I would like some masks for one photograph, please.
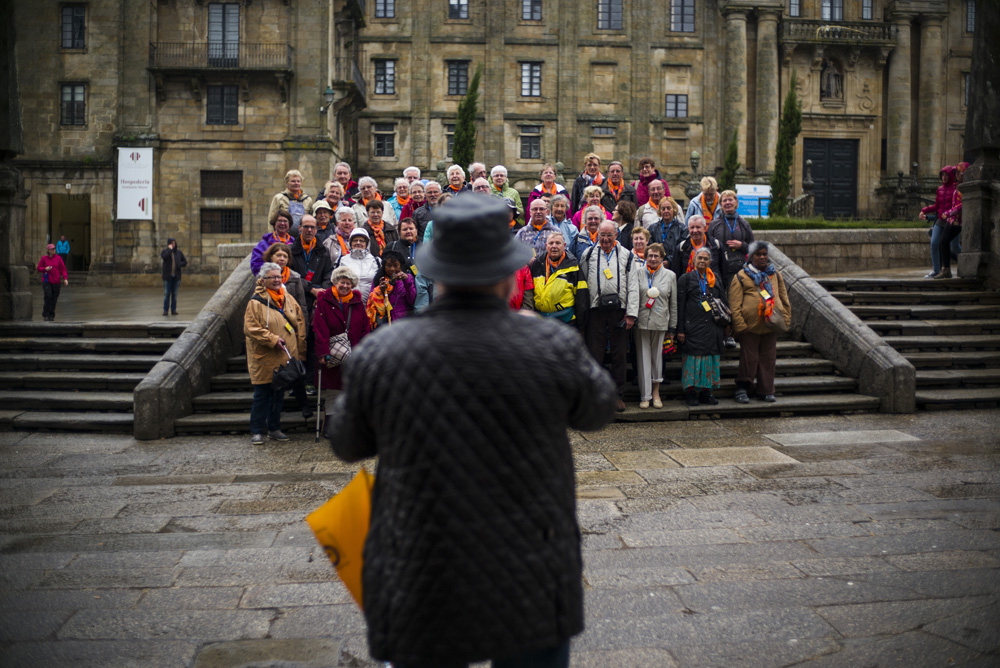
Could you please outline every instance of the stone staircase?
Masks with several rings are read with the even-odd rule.
[[[3,325],[0,346],[0,429],[114,432],[131,432],[133,427],[133,390],[182,332],[189,323],[171,322],[75,323],[8,322]]]
[[[835,278],[818,281],[833,295],[916,367],[916,402],[919,409],[944,409],[994,407],[1000,404],[1000,293],[983,290],[980,282],[967,279],[879,279]]]

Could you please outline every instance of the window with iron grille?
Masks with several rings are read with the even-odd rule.
[[[522,0],[522,20],[538,21],[542,20],[542,0]]]
[[[447,61],[448,77],[448,95],[465,95],[468,87],[468,75],[469,61],[459,61],[452,60]]]
[[[448,9],[448,19],[469,19],[468,0],[449,0]]]
[[[975,28],[976,0],[966,0],[966,32],[973,33]]]
[[[622,0],[598,0],[598,19],[597,28],[601,30],[623,30],[623,4]]]
[[[63,84],[61,88],[60,123],[64,126],[81,126],[86,125],[86,85],[81,83]]]
[[[521,135],[520,140],[520,158],[523,160],[541,160],[541,138],[542,126],[520,126]]]
[[[375,5],[375,18],[395,18],[395,0],[376,0]]]
[[[395,67],[396,61],[393,59],[374,59],[375,75],[375,88],[374,93],[380,95],[395,95]]]
[[[861,16],[862,20],[872,20],[874,16],[873,0],[862,0],[862,11]]]
[[[672,0],[671,5],[671,32],[695,32],[695,0]]]
[[[374,157],[395,157],[395,147],[394,143],[395,135],[395,123],[377,123],[373,125],[374,149]]]
[[[801,0],[789,0],[788,10],[790,17],[801,17]]]
[[[527,97],[541,97],[541,75],[542,63],[532,62],[521,63],[521,95]]]
[[[238,209],[223,209],[203,208],[200,210],[201,220],[201,230],[202,234],[242,234],[242,210]]]
[[[86,7],[81,5],[68,5],[62,7],[62,31],[61,46],[65,49],[84,49],[86,46],[85,39]]]
[[[223,197],[237,198],[243,196],[243,172],[238,170],[228,171],[201,170],[200,175],[200,192],[202,198]]]
[[[598,136],[614,136],[616,128],[612,126],[594,126],[593,129],[593,135]]]
[[[206,125],[237,125],[239,104],[238,99],[239,87],[234,85],[207,85],[206,106]]]
[[[823,20],[834,21],[843,21],[843,0],[822,0],[821,15]]]
[[[688,116],[688,97],[686,94],[682,95],[674,94],[666,94],[665,115],[668,118],[684,118]]]
[[[445,124],[446,148],[446,157],[453,157],[455,124],[451,123],[449,124]]]

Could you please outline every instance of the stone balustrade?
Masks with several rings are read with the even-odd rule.
[[[867,21],[863,22],[832,22],[819,20],[797,19],[782,19],[780,33],[782,42],[829,44],[843,44],[863,46],[880,46],[895,44],[895,35],[894,26],[889,23]]]
[[[755,233],[755,237],[773,243],[786,255],[806,272],[812,275],[872,271],[888,269],[930,267],[930,253],[929,238],[925,229],[854,229],[832,230],[768,230]]]

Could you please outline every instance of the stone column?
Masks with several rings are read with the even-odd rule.
[[[781,103],[779,89],[779,70],[777,29],[779,13],[771,11],[758,12],[757,46],[756,117],[755,123],[756,135],[755,151],[757,176],[773,172],[779,124],[779,107]]]
[[[924,16],[921,20],[919,91],[919,151],[917,156],[919,176],[935,180],[943,162],[943,112],[946,107],[943,103],[942,44],[942,19],[937,16]]]
[[[908,173],[910,167],[911,127],[911,70],[910,63],[911,53],[910,16],[897,16],[893,20],[896,31],[896,45],[891,55],[889,66],[888,97],[886,118],[887,126],[887,166],[886,173],[891,177],[899,172]]]
[[[725,37],[726,51],[725,67],[723,76],[725,96],[721,102],[724,106],[723,123],[724,132],[719,138],[719,154],[724,156],[728,145],[732,138],[732,133],[735,128],[738,134],[737,144],[738,158],[741,164],[746,164],[747,113],[746,72],[747,33],[746,29],[747,11],[737,9],[726,11]],[[705,165],[709,169],[713,166]]]

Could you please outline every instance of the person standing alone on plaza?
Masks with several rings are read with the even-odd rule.
[[[68,271],[70,248],[70,243],[63,234],[61,235],[59,241],[56,242],[56,252],[62,259]]]
[[[60,283],[68,286],[68,274],[64,262],[56,252],[56,245],[48,244],[46,250],[46,254],[41,257],[37,266],[37,270],[41,275],[44,299],[42,315],[44,321],[53,321],[56,304],[61,290]]]
[[[507,206],[499,198],[459,196],[435,212],[433,239],[417,250],[419,270],[435,280],[441,294],[424,314],[375,331],[344,363],[344,390],[335,403],[326,431],[336,456],[349,462],[379,456],[362,572],[363,600],[370,655],[397,668],[462,665],[491,659],[494,666],[567,667],[571,637],[583,630],[582,560],[576,515],[573,460],[566,429],[598,429],[613,417],[616,395],[612,379],[589,355],[576,331],[550,318],[523,317],[506,308],[516,271],[532,257],[530,248],[511,239]]]
[[[162,266],[161,274],[164,282],[164,292],[163,315],[167,316],[168,312],[173,315],[177,315],[177,294],[181,278],[182,268],[186,266],[187,262],[184,254],[180,251],[174,238],[169,238],[165,249],[161,252]]]

